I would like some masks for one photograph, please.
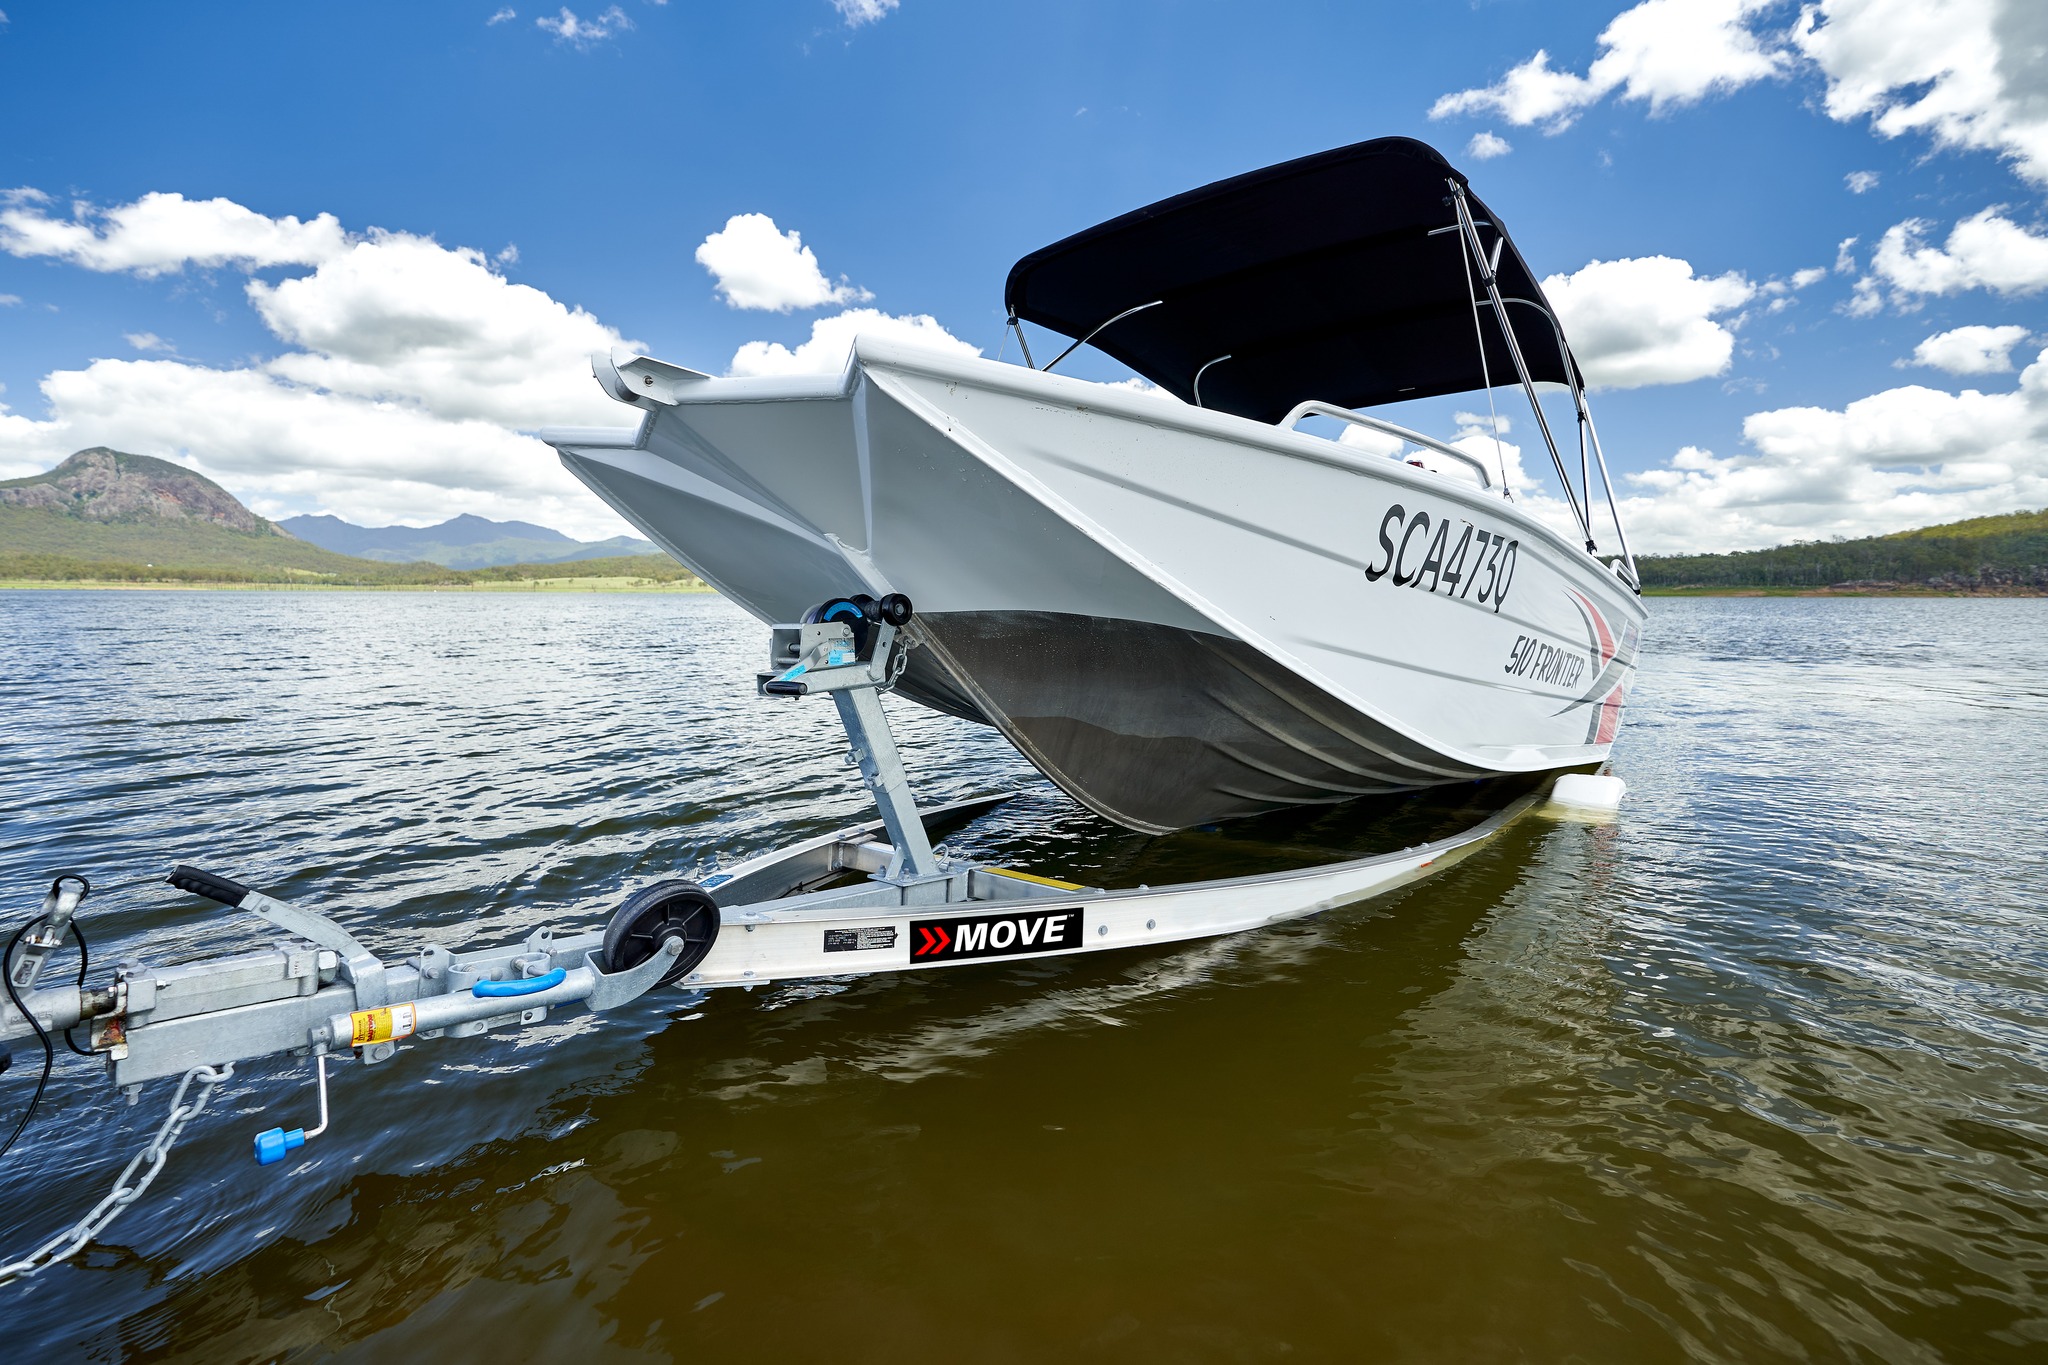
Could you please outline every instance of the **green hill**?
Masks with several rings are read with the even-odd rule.
[[[641,555],[461,571],[426,562],[390,563],[339,554],[308,543],[251,512],[212,480],[171,462],[101,448],[79,451],[49,472],[0,483],[0,580],[53,582],[296,584],[344,586],[481,585],[533,580],[619,578],[659,584],[695,584],[694,576],[663,554]]]
[[[2048,509],[1973,519],[1864,539],[1798,543],[1761,550],[1709,555],[1639,557],[1638,564],[1645,590],[1880,590],[1897,589],[1943,592],[2037,593],[2048,589]]]
[[[52,470],[28,478],[0,482],[0,554],[10,558],[26,555],[153,566],[169,569],[297,570],[309,573],[350,574],[370,567],[367,562],[331,553],[297,539],[243,507],[237,499],[204,476],[166,461],[99,448],[77,452]]]
[[[2048,507],[2040,510],[2009,513],[1893,533],[1878,539],[1889,540],[1936,538],[1951,539],[1976,539],[2048,531]]]

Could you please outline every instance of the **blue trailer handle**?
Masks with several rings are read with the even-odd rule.
[[[479,980],[472,987],[472,996],[485,998],[522,996],[542,992],[562,983],[566,977],[566,969],[556,968],[544,974],[533,978],[506,980]]]

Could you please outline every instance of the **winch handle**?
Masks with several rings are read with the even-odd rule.
[[[239,908],[253,889],[230,879],[187,865],[179,864],[166,880],[171,885],[181,890],[213,900],[231,908]]]
[[[177,888],[256,915],[291,934],[340,954],[342,970],[356,989],[358,1008],[377,1008],[388,1002],[383,963],[364,945],[338,923],[323,914],[272,897],[236,881],[182,863],[174,868],[166,882]]]

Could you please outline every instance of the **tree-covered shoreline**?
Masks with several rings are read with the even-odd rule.
[[[1991,517],[1858,540],[1797,543],[1765,549],[1719,554],[1638,557],[1645,590],[1808,590],[1869,591],[1910,590],[1934,592],[2028,594],[2048,592],[2048,509]]]

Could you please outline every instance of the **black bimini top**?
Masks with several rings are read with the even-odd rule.
[[[1467,183],[1433,148],[1412,139],[1393,137],[1359,143],[1226,179],[1126,214],[1023,257],[1009,274],[1004,297],[1013,315],[1078,340],[1127,309],[1161,301],[1104,329],[1090,343],[1190,403],[1198,370],[1202,406],[1277,423],[1301,400],[1317,399],[1351,408],[1475,390],[1518,380],[1475,270],[1468,283],[1459,234],[1430,232],[1457,224],[1448,182]],[[1467,195],[1486,251],[1501,242],[1497,281],[1533,381],[1570,382],[1568,364],[1537,281],[1490,209]],[[1477,296],[1486,348],[1483,372],[1472,300]]]

